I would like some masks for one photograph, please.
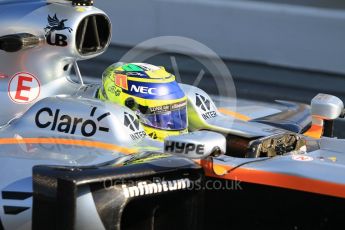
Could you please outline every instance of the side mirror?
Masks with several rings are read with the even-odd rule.
[[[320,126],[323,126],[323,136],[328,137],[333,137],[334,125],[334,120],[338,118],[343,116],[344,112],[344,105],[342,101],[337,97],[331,95],[323,94],[319,94],[313,98],[311,102],[311,110],[313,118],[313,124]]]
[[[344,105],[342,101],[337,97],[331,95],[323,94],[319,94],[313,98],[311,102],[311,109],[313,117],[318,118],[324,120],[333,120],[341,116],[343,112],[344,108]]]
[[[197,131],[176,136],[170,136],[165,139],[164,144],[164,152],[167,153],[178,156],[181,156],[192,159],[201,159],[205,158],[209,156],[218,156],[226,152],[226,138],[221,134],[209,131]]]

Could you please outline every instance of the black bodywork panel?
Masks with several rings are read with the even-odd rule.
[[[179,200],[181,215],[176,216],[182,222],[185,229],[201,229],[198,220],[203,209],[202,191],[197,191],[192,188],[134,197],[125,197],[120,189],[105,189],[104,184],[104,180],[111,181],[116,184],[124,184],[135,181],[153,181],[159,179],[169,180],[187,178],[195,184],[202,183],[204,176],[202,168],[192,161],[182,158],[169,157],[162,159],[156,160],[152,162],[118,167],[113,166],[85,167],[37,166],[33,167],[33,218],[32,229],[61,229],[70,230],[75,229],[76,213],[76,203],[79,188],[86,185],[90,187],[98,213],[104,225],[105,229],[137,229],[125,220],[130,215],[134,214],[140,205],[136,205],[136,203],[145,204],[146,208],[146,214],[141,216],[148,215],[140,229],[146,229],[144,224],[147,223],[147,229],[166,229],[168,225],[174,228],[176,219],[172,218],[162,217],[160,222],[159,216],[166,216],[169,212],[167,208],[175,204],[179,207],[178,202]],[[152,226],[155,217],[154,228]],[[129,208],[133,206],[134,209]]]

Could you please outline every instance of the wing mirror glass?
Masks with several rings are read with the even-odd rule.
[[[221,134],[209,131],[196,131],[191,133],[174,136],[170,136],[165,139],[164,144],[164,152],[167,153],[178,156],[180,156],[192,159],[201,159],[205,158],[209,156],[218,156],[226,152],[226,138]]]

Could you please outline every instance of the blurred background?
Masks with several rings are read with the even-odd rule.
[[[83,74],[100,77],[104,69],[112,63],[116,62],[132,47],[148,39],[160,36],[181,36],[193,39],[206,45],[220,56],[230,70],[234,80],[237,96],[241,98],[269,102],[278,99],[290,100],[308,103],[318,92],[333,94],[345,101],[345,1],[336,0],[163,0],[97,0],[96,6],[106,11],[112,20],[113,28],[112,44],[106,53],[95,59],[79,63]],[[176,62],[183,82],[193,82],[202,68],[199,63],[191,57],[172,51],[154,57],[146,61],[153,64],[162,65],[173,72],[172,63],[172,56]],[[214,93],[210,87],[210,74],[206,72],[200,86],[210,93]]]

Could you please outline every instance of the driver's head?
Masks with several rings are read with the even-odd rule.
[[[126,106],[136,113],[146,132],[151,138],[162,140],[166,137],[172,135],[176,135],[187,132],[187,99],[184,93],[179,86],[175,79],[175,76],[167,72],[164,67],[158,67],[153,65],[142,63],[117,63],[108,67],[103,73],[102,86],[101,90],[99,90],[98,97],[103,100]]]

